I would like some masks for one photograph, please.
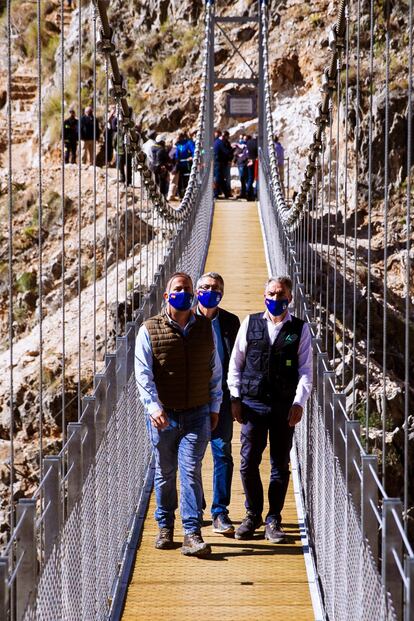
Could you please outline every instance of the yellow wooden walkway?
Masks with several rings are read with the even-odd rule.
[[[176,522],[177,549],[160,551],[153,549],[157,528],[153,517],[155,508],[153,494],[150,504],[122,619],[128,621],[303,621],[314,619],[299,531],[294,496],[291,483],[283,515],[283,522],[289,537],[288,544],[273,545],[264,540],[262,528],[253,541],[239,541],[212,533],[209,511],[212,494],[212,458],[208,449],[203,466],[203,478],[207,507],[202,535],[212,546],[212,556],[206,559],[182,557],[179,549],[182,538],[179,516]],[[217,202],[206,270],[219,272],[225,280],[225,294],[222,303],[223,307],[239,315],[241,320],[247,314],[263,308],[263,286],[267,278],[267,271],[261,231],[256,204],[241,202]],[[244,500],[239,474],[239,427],[235,422],[233,445],[233,452],[235,464],[230,511],[230,516],[237,526],[245,515]],[[267,452],[262,464],[263,482],[266,487],[270,466]]]

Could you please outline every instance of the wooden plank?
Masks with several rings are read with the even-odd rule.
[[[292,486],[290,485],[282,519],[288,535],[287,544],[271,545],[263,537],[263,528],[258,531],[253,541],[239,541],[212,533],[209,511],[212,495],[212,457],[208,449],[203,465],[203,478],[207,507],[202,535],[212,546],[212,556],[206,559],[183,557],[179,550],[183,537],[178,514],[176,525],[177,549],[160,551],[154,549],[154,541],[158,529],[154,519],[155,501],[152,497],[132,578],[123,617],[124,621],[209,621],[216,619],[223,621],[284,621],[288,619],[304,621],[314,619],[300,537]],[[238,314],[241,319],[247,314],[263,308],[263,285],[267,278],[267,271],[260,225],[255,203],[229,202],[216,202],[211,242],[205,271],[217,271],[223,276],[225,283],[223,307]],[[244,516],[244,499],[239,474],[240,453],[239,426],[235,424],[233,444],[233,452],[235,464],[230,515],[237,527]],[[268,483],[270,468],[268,452],[266,450],[261,468],[265,489]]]

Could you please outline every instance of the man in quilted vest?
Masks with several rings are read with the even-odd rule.
[[[171,276],[164,294],[165,310],[144,322],[138,333],[135,352],[135,374],[141,400],[147,412],[148,428],[155,455],[156,469],[154,482],[157,507],[155,514],[159,529],[155,544],[156,549],[167,549],[173,547],[175,512],[178,505],[176,484],[177,468],[180,474],[180,510],[184,533],[182,553],[189,556],[205,556],[211,553],[211,547],[203,541],[201,534],[203,494],[201,472],[201,465],[212,431],[216,427],[222,398],[222,372],[216,345],[216,338],[209,319],[194,314],[191,309],[194,297],[192,280],[188,274],[179,271]]]
[[[246,499],[245,504],[248,513],[234,535],[238,539],[251,539],[256,529],[262,525],[262,515],[264,503],[263,490],[259,468],[264,450],[269,439],[271,470],[268,493],[269,507],[266,518],[265,538],[272,543],[281,543],[287,539],[281,524],[281,516],[289,481],[289,458],[295,425],[300,422],[304,407],[312,389],[312,360],[311,337],[308,324],[290,314],[288,307],[292,299],[292,282],[288,276],[270,278],[266,285],[264,294],[266,310],[246,317],[239,330],[229,364],[228,383],[231,395],[233,416],[241,425],[241,476]]]

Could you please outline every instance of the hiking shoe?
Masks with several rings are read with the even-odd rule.
[[[263,523],[261,516],[257,516],[253,514],[248,513],[244,519],[241,524],[237,529],[235,533],[235,539],[249,539],[253,538],[254,533],[256,529],[260,527]]]
[[[173,528],[162,527],[164,528],[160,528],[155,543],[155,549],[170,549],[174,546],[173,537]]]
[[[265,531],[265,539],[272,543],[282,543],[286,541],[286,534],[282,528],[280,522],[279,524],[275,519],[266,524]]]
[[[211,549],[210,545],[204,542],[200,532],[193,532],[195,533],[186,534],[184,535],[183,544],[181,550],[181,554],[188,556],[203,557],[207,556],[211,554]]]
[[[233,534],[235,530],[233,524],[226,513],[221,513],[214,517],[213,518],[213,532],[220,534]]]

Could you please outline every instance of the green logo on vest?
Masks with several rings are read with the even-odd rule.
[[[298,336],[297,334],[290,334],[286,336],[285,340],[285,344],[290,344],[297,340]]]

